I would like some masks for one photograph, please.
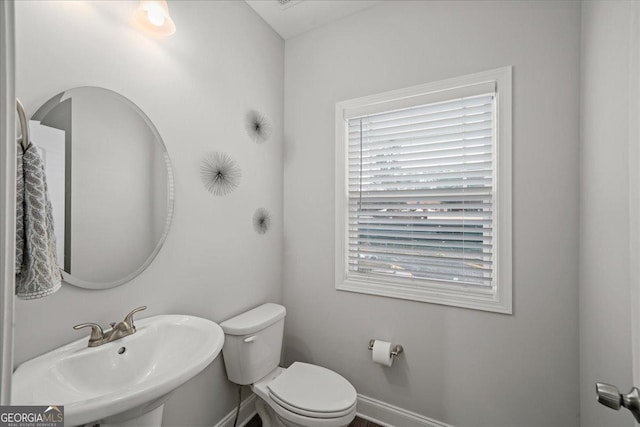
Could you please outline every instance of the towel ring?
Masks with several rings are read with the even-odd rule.
[[[29,124],[27,120],[26,115],[24,108],[22,104],[18,98],[16,98],[16,107],[21,128],[21,135],[22,133],[21,144],[24,152],[29,146],[30,142],[29,133]]]

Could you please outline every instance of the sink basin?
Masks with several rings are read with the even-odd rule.
[[[160,315],[135,321],[137,333],[98,347],[87,348],[88,336],[21,364],[13,374],[12,405],[64,405],[65,425],[73,426],[100,421],[110,422],[109,417],[130,413],[139,415],[161,405],[172,391],[199,373],[217,357],[223,347],[224,337],[222,329],[214,322],[198,317],[183,315]]]

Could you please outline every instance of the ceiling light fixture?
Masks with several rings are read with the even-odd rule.
[[[167,36],[173,34],[176,29],[175,25],[169,14],[168,6],[166,0],[142,0],[134,15],[134,20],[137,25],[149,32],[159,35]]]
[[[277,0],[278,5],[282,11],[296,5],[302,2],[304,0]]]

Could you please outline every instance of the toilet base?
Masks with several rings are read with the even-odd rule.
[[[262,423],[262,427],[283,427],[283,425],[275,414],[263,400],[257,397],[255,404],[258,415],[260,418]]]

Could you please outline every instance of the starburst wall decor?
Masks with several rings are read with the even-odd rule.
[[[246,127],[248,135],[257,143],[261,143],[264,142],[270,138],[272,130],[272,127],[266,115],[256,111],[251,111],[247,114],[246,121]]]
[[[255,231],[260,234],[265,234],[269,229],[271,225],[271,215],[269,211],[263,208],[260,208],[255,211],[253,218],[253,223]]]
[[[216,196],[223,196],[231,192],[238,187],[242,175],[240,167],[237,164],[228,154],[221,152],[211,152],[203,159],[200,172],[202,181],[205,187],[208,191]]]

